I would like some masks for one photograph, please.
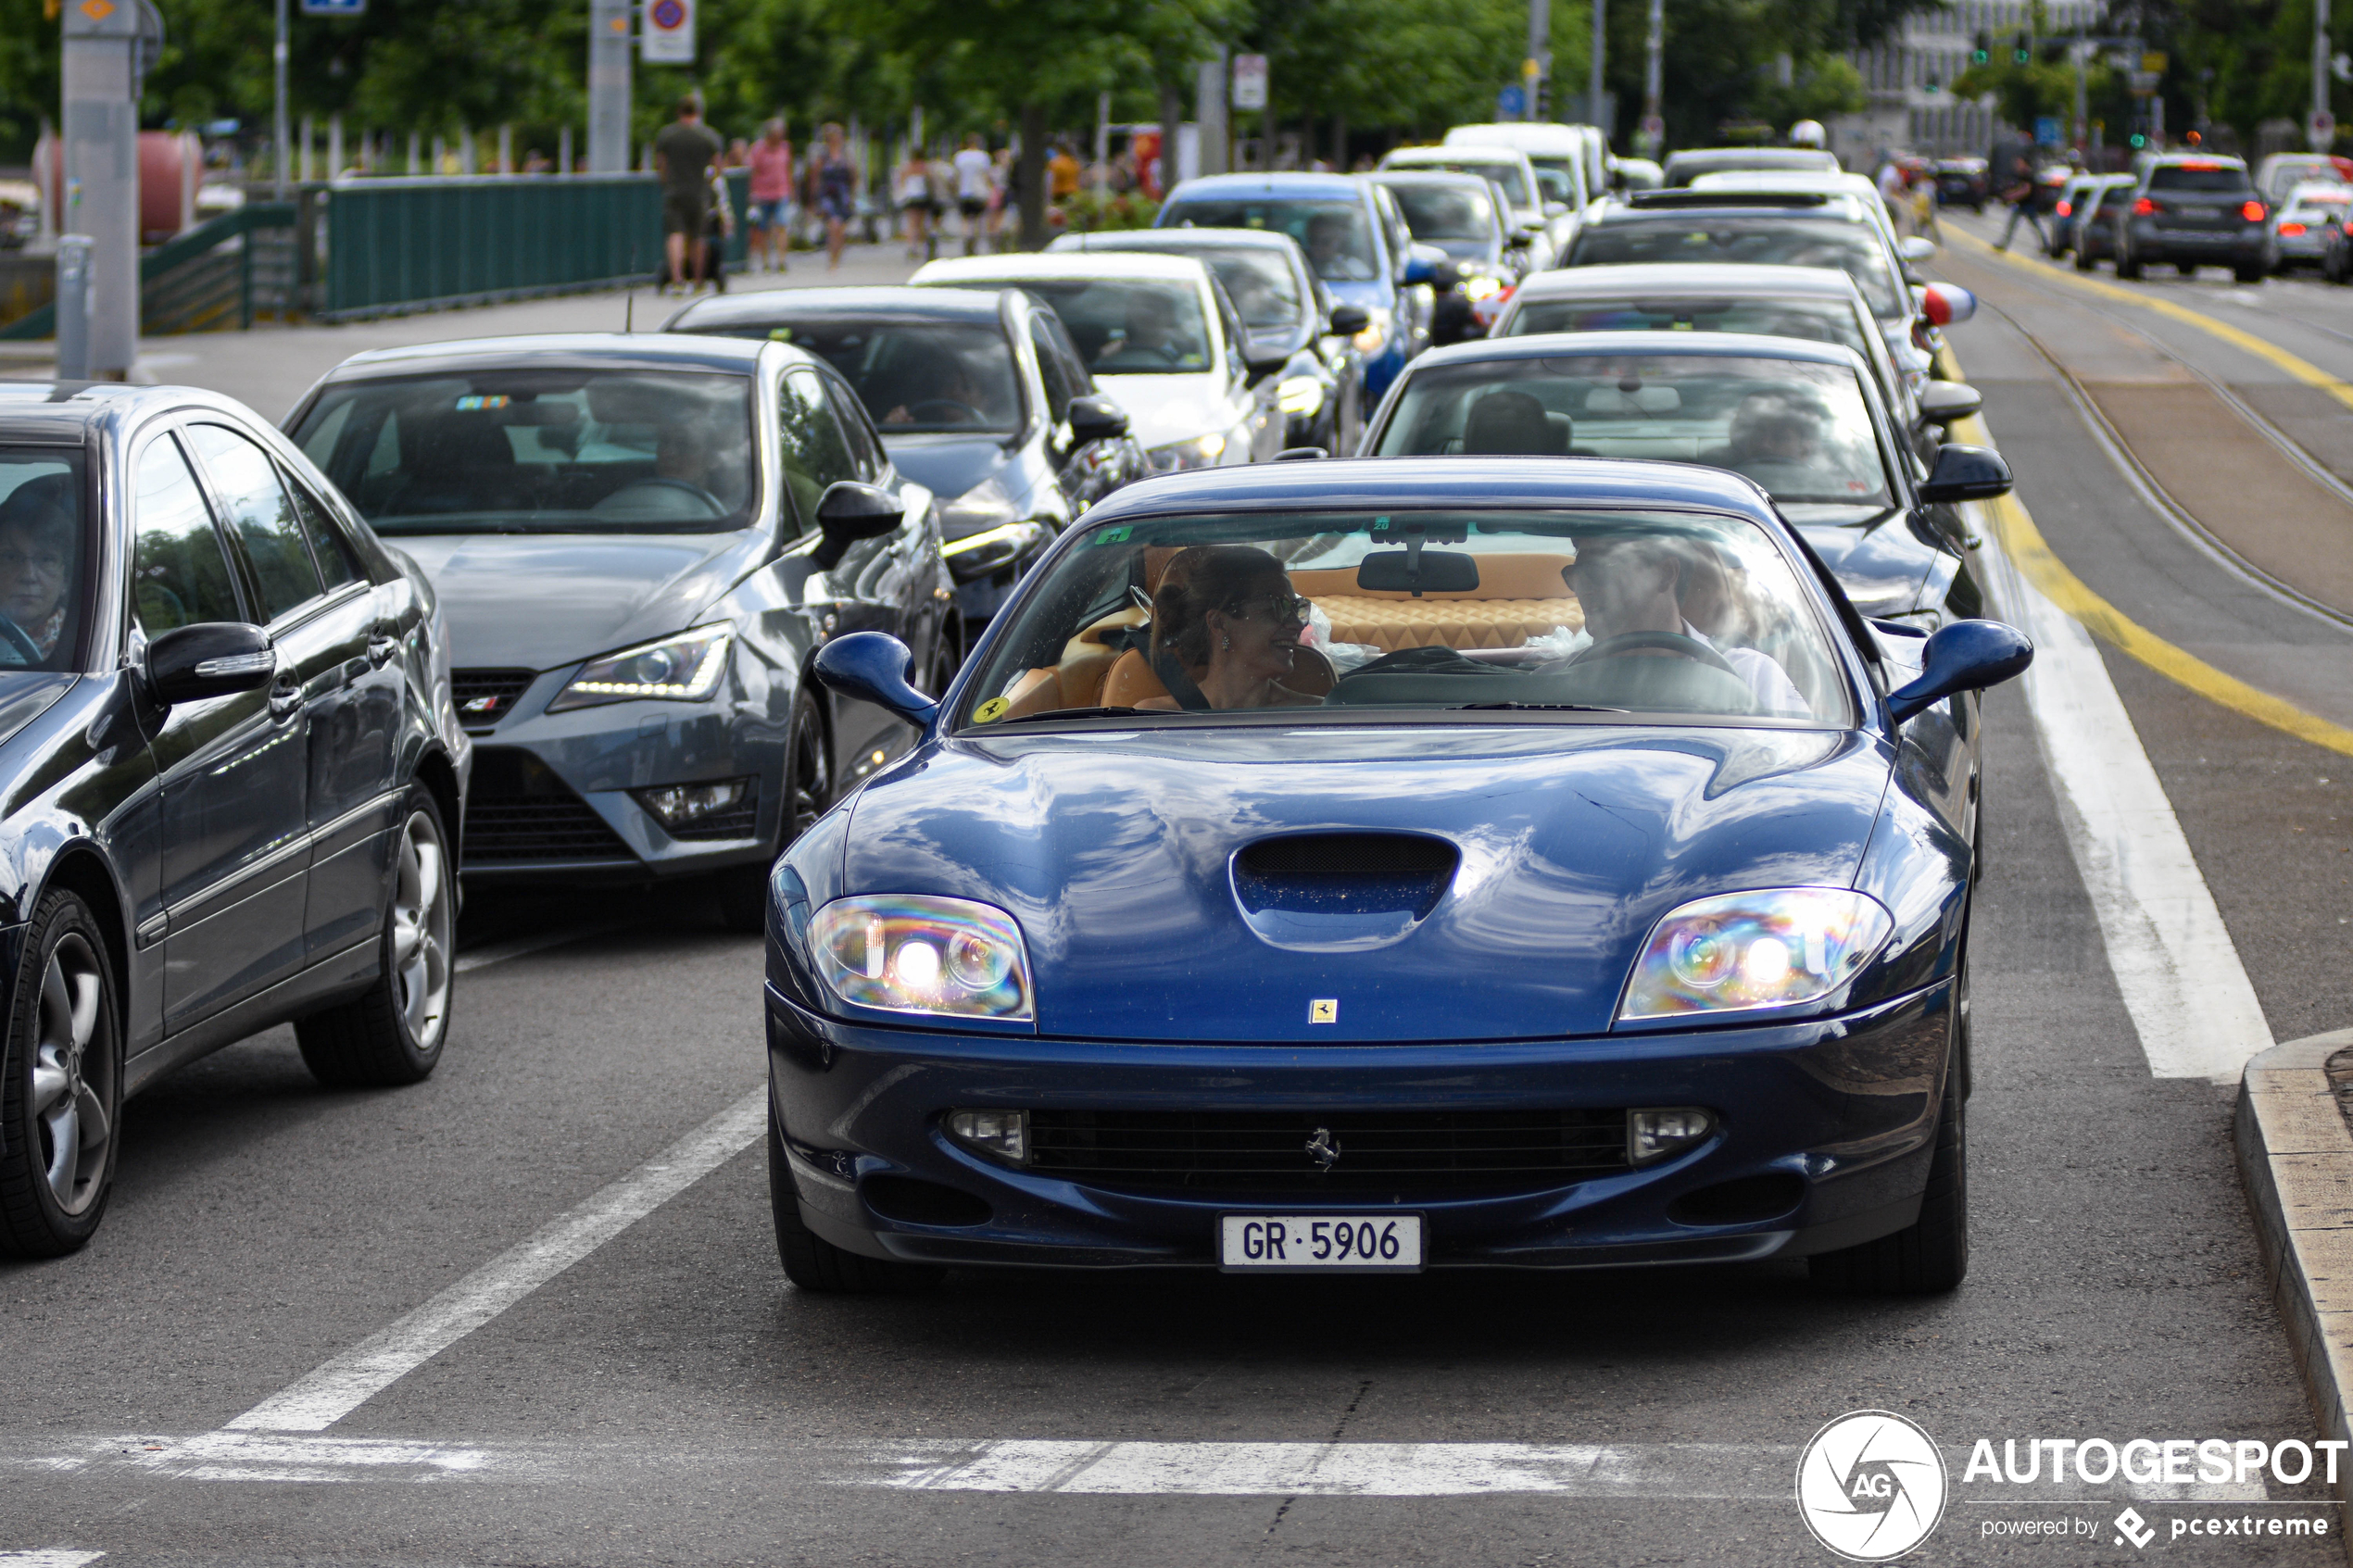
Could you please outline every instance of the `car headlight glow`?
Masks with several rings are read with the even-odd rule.
[[[1879,952],[1894,928],[1893,916],[1877,900],[1850,889],[1793,888],[1723,895],[1681,905],[1660,921],[1643,947],[1617,1012],[1621,1021],[1786,1007],[1817,1000],[1842,986]]]
[[[733,631],[726,625],[711,625],[589,660],[548,706],[549,712],[629,700],[703,701],[715,691],[725,669]]]
[[[1309,375],[1287,377],[1277,384],[1277,399],[1280,409],[1289,416],[1312,417],[1319,411],[1324,402],[1325,391],[1321,379]]]
[[[1368,356],[1378,357],[1386,348],[1393,318],[1390,308],[1373,306],[1367,309],[1368,321],[1366,326],[1354,335],[1353,342],[1358,350]]]
[[[1012,522],[1019,519],[1022,509],[1001,482],[1001,477],[992,476],[965,491],[944,508],[941,518],[942,528],[952,545],[960,536]]]
[[[1503,280],[1491,274],[1477,273],[1465,276],[1457,286],[1466,300],[1475,304],[1503,291],[1505,285]]]
[[[1221,433],[1214,433],[1150,449],[1146,455],[1151,471],[1156,474],[1169,473],[1214,465],[1225,451],[1227,438]]]
[[[1022,934],[1011,916],[990,905],[957,898],[910,894],[840,897],[818,911],[809,929],[818,974],[846,1002],[880,1010],[926,1015],[1034,1022],[1029,969]]]

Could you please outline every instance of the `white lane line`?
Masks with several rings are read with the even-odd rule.
[[[57,1549],[29,1550],[0,1550],[0,1568],[81,1568],[106,1556],[106,1552]]]
[[[1994,592],[2007,617],[2032,637],[2037,655],[2023,679],[2070,851],[2101,929],[2108,961],[2154,1076],[2235,1083],[2246,1061],[2274,1043],[2258,998],[2170,802],[2089,632],[2023,579],[2001,550],[1990,524],[1980,521]]]
[[[678,1142],[343,1355],[339,1355],[226,1424],[226,1431],[317,1432],[326,1429],[380,1391],[509,1309],[748,1148],[765,1132],[765,1086],[743,1097]]]
[[[455,972],[464,973],[560,946],[621,930],[632,923],[627,922],[608,922],[594,924],[560,929],[488,945],[459,956],[455,965]]]

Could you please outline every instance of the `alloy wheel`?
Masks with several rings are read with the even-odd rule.
[[[402,834],[392,911],[393,968],[397,990],[396,1001],[414,1044],[420,1050],[430,1051],[436,1046],[447,1018],[451,985],[452,920],[447,852],[432,819],[422,811],[412,813]]]
[[[37,1006],[31,1098],[46,1181],[57,1207],[69,1217],[86,1211],[102,1189],[113,1132],[106,1107],[113,1103],[112,1061],[100,1027],[107,997],[97,955],[83,935],[70,932],[58,942],[44,969]]]

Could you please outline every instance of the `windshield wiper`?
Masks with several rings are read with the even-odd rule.
[[[1045,710],[1022,716],[1003,722],[1030,722],[1045,720],[1112,716],[1150,715],[1171,710],[1147,709],[1126,706],[1096,706]]]
[[[1570,703],[1529,702],[1513,700],[1456,704],[1465,710],[1530,710],[1628,713],[1630,709],[1613,707]]]

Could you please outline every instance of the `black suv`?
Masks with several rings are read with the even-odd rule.
[[[2274,269],[2267,226],[2268,207],[2256,190],[2245,163],[2238,158],[2204,155],[2171,155],[2148,161],[2128,202],[2111,222],[2116,273],[2120,279],[2138,278],[2146,265],[2170,262],[2185,277],[2201,265],[2229,265],[2241,284],[2259,282]]]

